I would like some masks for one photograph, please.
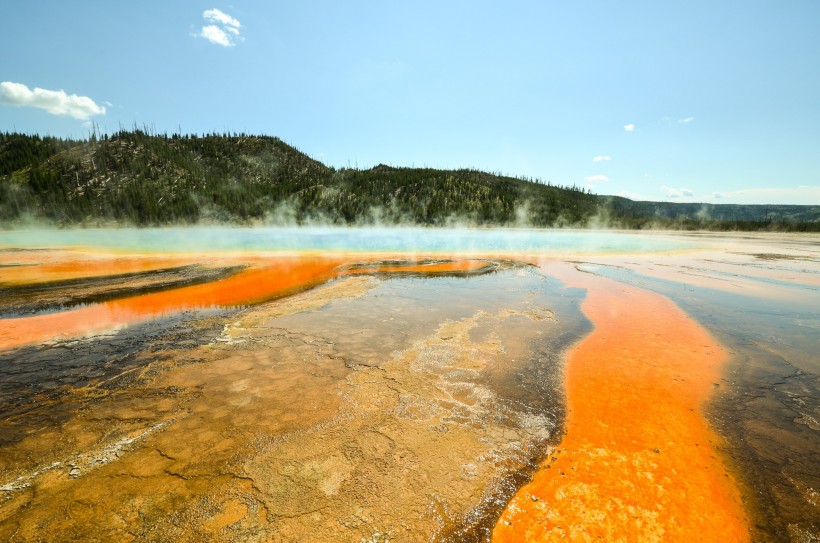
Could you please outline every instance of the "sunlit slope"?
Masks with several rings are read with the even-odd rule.
[[[381,165],[365,170],[329,168],[277,138],[234,134],[197,136],[157,135],[135,129],[76,141],[18,134],[0,134],[0,225],[18,225],[41,220],[62,225],[106,223],[148,225],[187,224],[195,222],[358,225],[381,224],[515,226],[607,226],[631,228],[820,230],[820,206],[748,206],[636,202],[620,197],[595,195],[577,186],[559,187],[547,181],[511,177],[468,169],[399,168]]]
[[[576,188],[563,188],[470,170],[451,171],[380,166],[367,170],[329,168],[276,138],[244,135],[170,136],[123,131],[113,135],[87,141],[67,141],[13,134],[0,135],[0,195],[0,220],[9,222],[30,216],[66,224],[102,220],[120,221],[143,225],[201,221],[236,222],[263,220],[291,223],[319,222],[334,224],[402,223],[438,225],[461,221],[473,224],[515,224],[526,218],[540,225],[584,223],[599,211],[597,198]]]

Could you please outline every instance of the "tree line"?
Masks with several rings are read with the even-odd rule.
[[[7,226],[41,220],[60,226],[106,224],[149,226],[208,222],[251,224],[265,222],[303,224],[318,222],[338,225],[391,224],[555,227],[611,226],[620,228],[741,229],[820,231],[820,209],[803,206],[768,206],[764,216],[758,206],[712,206],[633,201],[616,197],[595,195],[576,186],[563,187],[528,178],[518,178],[468,169],[448,170],[378,166],[368,169],[328,167],[275,137],[243,134],[168,135],[135,128],[76,140],[12,133],[0,133],[0,223]]]

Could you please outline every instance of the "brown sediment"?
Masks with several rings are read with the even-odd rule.
[[[413,261],[400,261],[376,262],[377,266],[376,270],[380,273],[394,274],[401,273],[418,273],[427,275],[444,274],[473,273],[493,269],[494,263],[490,261],[474,259],[458,259],[460,260],[432,261],[418,263]]]
[[[743,253],[749,256],[751,256],[761,260],[771,261],[782,260],[795,260],[811,262],[818,262],[817,258],[804,255],[783,254],[775,253]]]
[[[493,530],[493,542],[572,541],[749,541],[748,521],[735,483],[716,450],[721,439],[709,428],[701,410],[721,376],[721,367],[729,355],[711,336],[666,298],[602,278],[580,273],[568,266],[555,264],[546,269],[570,286],[586,288],[588,296],[581,307],[596,329],[569,353],[566,368],[567,409],[566,434],[558,447],[552,450],[531,482],[520,489],[507,506]]]

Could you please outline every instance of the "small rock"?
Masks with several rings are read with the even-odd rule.
[[[531,495],[531,500],[534,502],[540,501],[538,497],[533,495],[532,497]]]
[[[79,476],[81,472],[79,468],[75,467],[74,467],[70,470],[69,475],[70,477],[75,478],[79,477]]]
[[[657,454],[661,453],[660,452],[658,448],[654,448],[653,451]]]

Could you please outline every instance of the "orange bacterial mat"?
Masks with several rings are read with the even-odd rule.
[[[245,305],[256,303],[284,295],[322,282],[336,275],[335,268],[341,263],[340,259],[312,257],[279,257],[255,265],[228,278],[208,283],[121,299],[71,310],[31,317],[3,319],[0,334],[0,350],[62,337],[74,337],[116,328],[123,325],[188,309]]]
[[[517,492],[500,517],[493,531],[493,542],[587,541],[630,542],[709,541],[732,542],[749,541],[749,530],[739,491],[716,450],[720,438],[711,430],[701,411],[719,379],[727,353],[708,333],[665,297],[558,265],[545,267],[546,271],[572,287],[586,288],[587,296],[582,308],[595,330],[569,353],[566,368],[567,419],[565,436],[536,473],[532,481]]]
[[[0,349],[7,349],[50,340],[71,338],[113,330],[121,326],[190,309],[250,305],[283,296],[314,286],[341,275],[381,272],[386,273],[436,273],[477,271],[487,266],[486,261],[466,259],[442,261],[431,264],[413,264],[411,260],[401,266],[374,261],[373,268],[359,271],[342,269],[340,265],[350,261],[349,257],[300,256],[289,256],[237,258],[224,263],[249,265],[249,267],[227,278],[207,283],[134,296],[50,314],[0,320]],[[72,278],[94,276],[100,265],[94,266],[93,260],[67,263],[56,263],[39,270],[38,281],[65,279],[66,270],[70,271]],[[122,263],[115,259],[104,260],[106,273],[148,269],[163,262],[160,258],[141,260],[124,258]]]

